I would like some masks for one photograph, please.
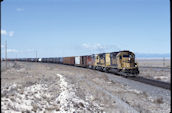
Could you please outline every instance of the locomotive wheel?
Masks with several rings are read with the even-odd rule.
[[[99,71],[102,71],[103,73],[104,69],[103,67],[99,69],[101,70]]]
[[[95,70],[97,70],[97,66],[96,65]]]
[[[108,72],[108,69],[107,68],[103,68],[104,73],[105,72]]]

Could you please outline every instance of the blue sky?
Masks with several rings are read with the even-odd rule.
[[[141,54],[143,53],[148,54],[170,54],[170,13],[169,0],[35,0],[4,0],[1,4],[1,20],[2,24],[1,29],[1,38],[2,36],[1,44],[2,52],[1,54],[4,58],[4,50],[5,40],[7,40],[8,46],[8,57],[35,57],[36,50],[38,53],[38,57],[47,57],[70,56],[85,55],[95,53],[108,52],[122,50],[128,50]]]

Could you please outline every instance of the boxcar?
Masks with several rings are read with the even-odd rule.
[[[49,60],[48,61],[49,63],[53,63],[53,59],[55,58],[48,58]]]
[[[40,58],[39,57],[38,62],[42,62],[42,58]]]
[[[92,55],[88,56],[87,55],[86,66],[86,67],[91,68],[92,61],[91,56]]]
[[[60,61],[60,58],[59,57],[55,59],[55,63],[58,63],[59,65]]]
[[[87,57],[87,62],[86,63],[88,64],[86,64],[88,68],[92,68],[93,64],[93,60],[94,60],[92,55],[88,56]]]
[[[27,58],[27,61],[30,62],[30,58]]]
[[[64,57],[63,60],[63,64],[74,65],[75,63],[75,57]]]
[[[58,63],[58,59],[59,58],[56,57],[52,58],[52,63]]]
[[[42,62],[46,62],[46,58],[42,58]]]
[[[52,58],[52,63],[56,63],[56,58]]]
[[[83,67],[87,67],[87,56],[80,56],[80,65]]]
[[[76,56],[75,59],[75,66],[81,66],[80,63],[80,56]]]
[[[58,63],[63,64],[63,59],[65,58],[61,57],[59,59],[60,62]]]
[[[34,62],[37,62],[38,60],[38,58],[34,58]]]

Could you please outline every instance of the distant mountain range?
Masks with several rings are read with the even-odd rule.
[[[150,53],[135,53],[137,59],[138,58],[170,58],[170,53],[160,54],[154,53],[148,54]]]

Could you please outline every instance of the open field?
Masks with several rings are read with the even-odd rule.
[[[163,63],[163,59],[137,59],[138,65],[139,63],[139,68],[140,72],[139,76],[141,76],[149,78],[158,80],[168,82],[170,82],[171,76],[171,72],[170,61],[169,59],[165,59],[164,65]]]
[[[55,64],[38,63],[22,62],[8,62],[8,69],[4,69],[4,62],[2,62],[1,89],[1,108],[3,113],[12,112],[40,112],[44,113],[55,112],[83,112],[90,113],[94,112],[121,113],[170,113],[170,101],[171,99],[169,90],[162,89],[132,81],[132,83],[128,80],[121,77],[110,74],[84,68]]]
[[[170,68],[171,64],[170,65],[171,60],[169,59],[164,59],[163,61],[163,57],[162,59],[136,59],[137,63],[138,61],[139,66],[144,67],[163,67]]]

